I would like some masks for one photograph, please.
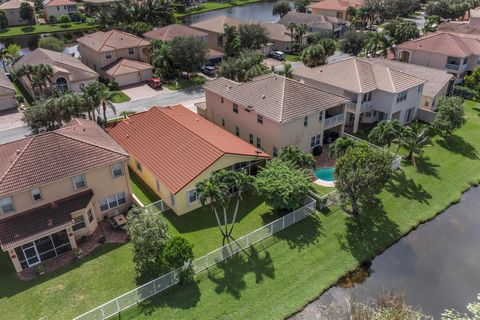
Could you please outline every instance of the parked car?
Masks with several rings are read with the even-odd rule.
[[[161,89],[162,87],[162,83],[160,78],[158,77],[154,77],[147,79],[147,84],[152,88],[157,89]]]
[[[275,59],[278,60],[285,60],[285,53],[281,51],[271,51],[269,55],[270,55],[270,57]]]
[[[212,77],[214,77],[216,75],[216,71],[214,66],[204,66],[202,67],[201,68],[201,72],[206,75]]]

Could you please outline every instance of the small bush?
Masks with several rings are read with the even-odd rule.
[[[459,96],[467,100],[475,100],[475,92],[474,90],[464,86],[459,85],[455,85],[453,89],[453,95]]]

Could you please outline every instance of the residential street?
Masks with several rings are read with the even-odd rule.
[[[117,114],[125,110],[135,111],[137,112],[144,111],[153,106],[164,106],[173,105],[203,98],[204,94],[203,88],[196,87],[198,88],[192,88],[180,91],[176,91],[158,96],[153,96],[142,99],[130,101],[118,104],[116,104],[116,108]],[[0,126],[0,144],[9,142],[20,139],[29,134],[29,130],[24,126],[22,122],[16,122],[13,124],[5,127],[5,130]],[[112,118],[115,115],[109,109],[106,116]],[[0,116],[0,122],[7,121],[9,120]]]

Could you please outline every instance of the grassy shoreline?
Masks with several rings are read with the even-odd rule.
[[[83,31],[97,28],[97,26],[89,23],[79,23],[74,22],[66,24],[39,24],[31,26],[23,26],[11,27],[1,30],[0,31],[0,39],[4,38],[30,35],[37,34],[49,33],[66,32]]]
[[[227,8],[239,6],[265,1],[266,0],[236,0],[234,1],[221,3],[213,2],[206,2],[202,4],[202,8],[200,8],[197,10],[192,10],[188,12],[184,13],[176,13],[174,14],[175,18],[179,19],[196,14],[208,12]]]

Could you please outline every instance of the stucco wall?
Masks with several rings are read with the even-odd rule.
[[[8,26],[14,26],[25,25],[29,24],[29,21],[27,20],[23,20],[20,16],[20,9],[5,9],[1,11],[4,11],[7,18],[8,24]],[[34,15],[35,17],[35,13],[34,11]]]
[[[70,6],[59,5],[61,6],[44,6],[44,8],[45,16],[47,20],[52,16],[56,17],[57,18],[62,15],[69,15],[69,13],[72,13],[77,11],[78,9],[76,6],[75,10],[67,10],[67,6],[68,8]]]
[[[17,102],[15,96],[15,92],[8,94],[0,95],[0,110],[5,110],[13,108],[17,106]]]

